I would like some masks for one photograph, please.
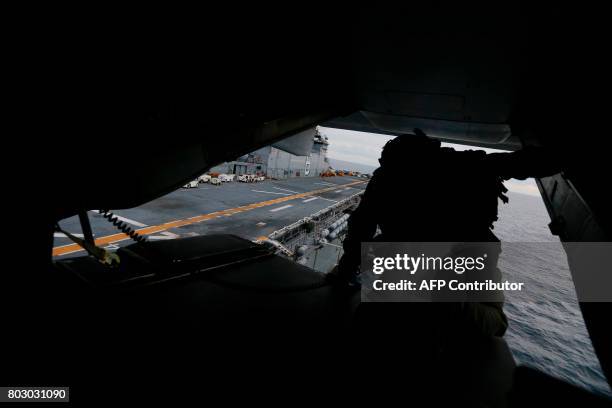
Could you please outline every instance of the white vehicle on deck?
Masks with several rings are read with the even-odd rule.
[[[209,183],[211,178],[213,178],[210,175],[206,174],[199,177],[198,180],[201,183]]]
[[[197,179],[189,182],[185,185],[184,184],[183,188],[197,188],[199,183],[199,180]]]
[[[219,178],[215,177],[210,179],[210,184],[215,185],[221,185],[222,183],[222,182]]]
[[[258,178],[257,176],[257,181],[265,181],[265,177],[263,176],[259,176]]]
[[[244,174],[243,175],[239,175],[238,177],[238,181],[243,182],[247,182],[249,181],[248,176],[249,175]]]
[[[232,174],[220,174],[218,178],[223,182],[232,182],[234,179],[234,175]]]

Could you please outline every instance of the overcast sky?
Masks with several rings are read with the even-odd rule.
[[[329,138],[328,156],[337,159],[377,167],[382,148],[387,141],[393,138],[389,136],[362,132],[320,127],[319,130],[321,134]],[[528,179],[523,181],[512,179],[504,183],[510,191],[536,196],[540,196],[539,191],[533,179]],[[444,146],[449,146],[458,150],[473,149],[480,149],[490,152],[494,152],[498,150],[443,143]]]

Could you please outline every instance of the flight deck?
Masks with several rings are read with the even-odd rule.
[[[112,211],[122,221],[148,240],[163,240],[217,233],[235,234],[250,240],[260,239],[281,228],[330,206],[365,189],[368,181],[361,178],[345,176],[341,177],[302,177],[246,183],[236,181],[226,182],[219,186],[203,183],[193,188],[182,188],[139,207]],[[91,210],[89,216],[96,244],[111,250],[132,243],[131,239],[106,220],[95,210]],[[54,233],[53,257],[60,258],[85,254],[84,250],[61,233]],[[78,237],[82,237],[79,218],[75,216],[59,222],[63,230]]]

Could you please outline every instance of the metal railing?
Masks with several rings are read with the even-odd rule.
[[[300,263],[322,272],[326,272],[337,263],[342,253],[341,241],[343,233],[347,230],[340,228],[339,234],[330,234],[331,227],[345,216],[346,212],[355,209],[359,204],[364,191],[362,191],[336,203],[269,234],[267,241],[277,249],[278,253],[291,258]]]

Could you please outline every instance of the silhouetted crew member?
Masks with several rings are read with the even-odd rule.
[[[488,154],[483,151],[458,151],[441,145],[439,141],[429,138],[417,128],[414,134],[403,135],[389,141],[384,147],[379,161],[381,166],[374,172],[358,207],[349,219],[347,235],[343,243],[344,253],[338,265],[337,276],[344,281],[351,281],[357,274],[361,260],[360,256],[361,242],[379,241],[384,242],[500,242],[492,232],[493,224],[497,219],[498,200],[508,201],[503,181],[510,178],[545,177],[559,171],[551,168],[550,161],[538,149],[530,148],[510,153],[496,153]],[[462,313],[485,334],[502,335],[507,327],[507,321],[500,303],[462,304]],[[379,228],[381,233],[374,238]]]

